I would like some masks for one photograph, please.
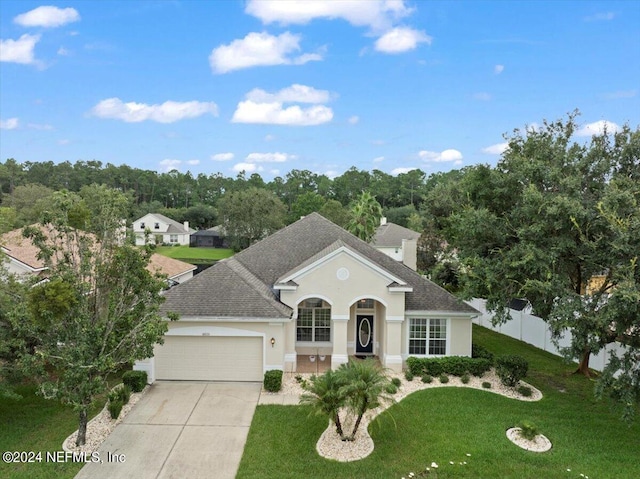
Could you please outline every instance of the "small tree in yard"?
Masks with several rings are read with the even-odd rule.
[[[151,252],[146,249],[138,249],[123,240],[121,220],[129,200],[119,192],[101,187],[93,187],[102,200],[92,206],[98,210],[92,212],[78,195],[65,192],[55,193],[51,211],[46,213],[41,226],[25,228],[24,233],[38,248],[47,268],[47,280],[34,285],[29,294],[27,304],[15,306],[29,319],[21,325],[23,336],[39,336],[39,343],[32,352],[23,356],[23,365],[40,383],[40,392],[45,396],[73,406],[79,415],[79,429],[76,444],[83,445],[86,440],[87,412],[93,400],[107,390],[107,376],[136,360],[152,356],[154,344],[161,341],[168,326],[159,313],[164,283],[161,277],[152,275],[146,268]]]
[[[353,361],[342,365],[335,371],[330,370],[321,376],[313,377],[310,383],[306,388],[309,393],[302,396],[302,403],[311,405],[316,413],[329,416],[336,426],[336,430],[343,441],[353,441],[358,430],[364,414],[369,410],[377,408],[385,400],[393,401],[386,393],[386,389],[391,383],[384,373],[383,369],[372,359]],[[346,434],[343,430],[339,414],[344,408],[356,417],[353,429],[350,434]]]

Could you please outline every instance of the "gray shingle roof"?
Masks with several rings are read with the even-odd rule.
[[[263,317],[289,317],[291,309],[278,301],[276,294],[272,289],[273,285],[288,272],[297,270],[300,265],[312,263],[324,249],[336,249],[343,244],[404,281],[413,288],[413,292],[405,293],[405,310],[410,311],[441,311],[477,314],[477,311],[438,286],[316,213],[312,214],[280,230],[227,260],[219,262],[188,281],[169,290],[166,294],[167,301],[163,305],[163,311],[174,311],[186,316]]]
[[[420,238],[420,233],[393,223],[387,223],[378,227],[375,235],[371,242],[372,245],[378,247],[402,247],[402,240],[416,240]]]
[[[157,213],[151,213],[157,218],[168,224],[168,228],[167,233],[174,234],[178,234],[195,233],[195,229],[189,228],[189,231],[186,231],[183,224],[176,221],[164,215]]]

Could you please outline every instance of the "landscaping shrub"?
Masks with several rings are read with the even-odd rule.
[[[526,359],[518,355],[506,355],[498,357],[496,364],[496,372],[504,385],[513,387],[517,385],[519,381],[525,377],[528,370],[528,363]]]
[[[478,359],[480,358],[488,360],[491,365],[493,365],[494,359],[494,354],[487,349],[483,346],[473,343],[472,344],[472,358]]]
[[[532,393],[532,389],[530,387],[526,386],[520,386],[517,388],[517,392],[521,395],[525,397],[531,397]]]
[[[394,383],[390,383],[385,387],[385,391],[389,394],[393,394],[397,393],[398,389],[396,385]]]
[[[115,400],[110,400],[108,404],[108,410],[112,419],[117,419],[121,411],[123,406],[123,402],[121,400],[117,399]]]
[[[396,388],[399,388],[401,385],[401,380],[399,378],[395,377],[394,377],[391,381],[394,386],[395,384]]]
[[[490,382],[485,381],[482,383],[482,387],[486,389],[490,389],[492,386]]]
[[[449,382],[449,377],[447,375],[443,374],[441,375],[440,375],[439,379],[442,384],[445,384]]]
[[[129,387],[131,391],[135,392],[139,392],[143,390],[147,383],[147,373],[144,371],[128,371],[123,374],[122,379],[124,384]]]
[[[469,374],[464,374],[461,378],[462,383],[464,384],[468,384],[470,380],[470,378]]]
[[[407,358],[407,366],[409,371],[415,376],[429,375],[434,376],[438,376],[444,374],[459,376],[469,373],[479,377],[491,368],[491,361],[486,358],[472,358],[460,356],[450,356],[452,357],[434,358],[421,358],[411,357]]]
[[[432,376],[428,375],[423,375],[421,380],[422,380],[423,383],[431,383],[433,379]]]
[[[131,391],[130,387],[124,384],[123,384],[114,389],[117,394],[117,399],[121,401],[123,405],[128,403],[131,395]]]
[[[520,436],[528,440],[532,440],[540,433],[537,427],[532,422],[525,420],[519,425],[520,429]]]
[[[264,388],[268,391],[273,392],[279,392],[282,386],[282,382],[283,370],[270,370],[265,372],[264,377]]]
[[[405,379],[410,382],[413,381],[414,377],[414,375],[409,368],[405,372]]]

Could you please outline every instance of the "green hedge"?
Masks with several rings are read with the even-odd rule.
[[[472,344],[472,358],[481,358],[488,359],[493,367],[494,361],[494,354],[487,349],[483,346],[473,343]]]
[[[496,373],[499,377],[504,385],[509,386],[516,386],[519,382],[522,379],[527,375],[528,369],[528,362],[524,357],[517,355],[505,355],[497,358],[496,365]]]
[[[280,391],[282,385],[282,381],[283,371],[281,370],[270,370],[265,372],[264,377],[264,386],[265,390],[272,392],[276,392]]]
[[[491,361],[486,358],[472,358],[460,356],[453,356],[438,358],[419,358],[411,356],[406,361],[408,370],[415,376],[420,376],[429,375],[435,377],[445,374],[460,376],[469,373],[479,377],[481,376],[491,368]]]
[[[122,379],[124,384],[130,388],[134,392],[139,392],[143,390],[147,383],[147,373],[144,371],[128,371],[123,374]]]

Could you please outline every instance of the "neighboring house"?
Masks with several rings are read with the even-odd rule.
[[[172,244],[189,245],[190,234],[196,233],[194,229],[189,228],[189,222],[182,224],[163,215],[159,214],[150,213],[133,222],[133,229],[136,239],[136,245],[145,245],[145,231],[148,230],[149,234],[149,241],[159,244]]]
[[[348,361],[349,355],[377,356],[385,367],[400,372],[408,356],[435,357],[450,355],[471,356],[472,320],[478,312],[433,283],[316,213],[312,213],[230,258],[218,262],[189,281],[167,291],[162,313],[177,312],[181,319],[169,323],[163,345],[156,345],[154,357],[136,363],[135,369],[148,371],[150,380],[198,380],[261,381],[266,370],[296,371],[299,356],[311,356],[328,361],[334,368]]]
[[[208,229],[197,231],[190,236],[190,247],[208,247],[223,248],[227,247],[225,236],[223,232],[222,225],[218,225]]]
[[[6,233],[0,236],[0,248],[5,256],[5,266],[9,272],[18,276],[29,275],[38,275],[45,278],[47,268],[42,260],[38,259],[39,250],[30,239],[23,237],[21,228]],[[166,275],[171,284],[181,283],[193,277],[197,266],[154,253],[151,257],[147,269],[152,272],[159,272]]]
[[[417,268],[417,242],[420,237],[420,233],[398,225],[393,223],[388,223],[386,218],[383,217],[374,237],[371,241],[371,245],[388,256],[406,265],[415,271]]]

